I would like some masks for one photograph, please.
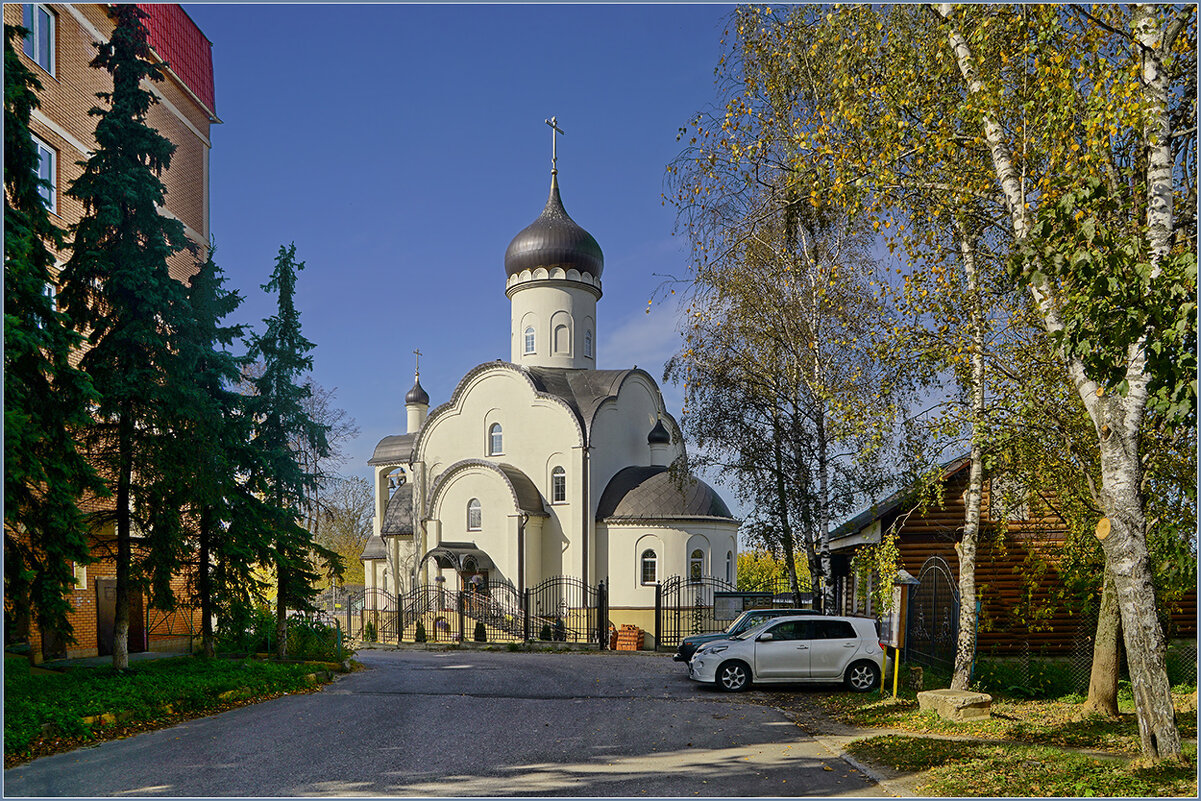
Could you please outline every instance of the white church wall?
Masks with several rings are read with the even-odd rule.
[[[433,514],[441,523],[441,542],[473,542],[491,558],[495,566],[490,572],[489,579],[517,581],[517,558],[515,538],[510,538],[509,517],[515,512],[512,494],[504,477],[490,469],[482,467],[470,467],[453,474],[439,490],[434,502]],[[468,504],[473,500],[479,500],[481,523],[478,529],[468,527]]]
[[[642,584],[641,559],[644,550],[653,549],[657,557],[657,581],[662,582],[672,576],[688,576],[690,551],[699,548],[705,553],[705,574],[724,579],[724,557],[729,552],[736,565],[736,546],[737,524],[717,521],[690,521],[601,522],[597,524],[598,538],[607,542],[610,607],[641,608],[654,608],[654,584]]]
[[[538,541],[547,550],[539,561],[541,577],[552,571],[580,575],[583,567],[581,524],[580,432],[569,409],[556,400],[538,397],[527,379],[507,365],[478,372],[458,398],[458,405],[430,418],[420,440],[418,460],[433,456],[439,461],[428,473],[431,481],[457,461],[474,458],[515,467],[527,476],[538,489],[550,518],[542,523]],[[552,506],[548,450],[553,452],[562,454],[567,484],[567,503]],[[495,422],[502,426],[502,453],[495,455],[489,454],[488,429]],[[449,518],[443,518],[445,540],[455,541],[451,526],[459,526],[453,506]],[[507,577],[516,581],[515,561],[510,560],[505,569]],[[514,511],[511,496],[505,514]],[[516,542],[510,556],[515,559]]]
[[[596,303],[599,290],[585,284],[558,278],[548,278],[511,286],[511,362],[522,365],[569,368],[594,368],[596,333],[592,329],[593,357],[584,356],[585,327],[579,323],[586,319],[593,322],[596,318]],[[568,346],[558,352],[554,351],[554,332],[557,325],[567,326],[569,338]],[[534,354],[525,353],[524,331],[527,325],[534,325],[536,340]],[[534,274],[540,277],[544,270]]]
[[[594,418],[590,437],[592,446],[591,461],[590,514],[594,515],[602,493],[614,475],[627,466],[650,466],[650,447],[646,439],[657,419],[662,408],[662,400],[657,386],[643,374],[633,373],[623,382],[615,399],[604,403]],[[682,443],[674,443],[670,446],[669,463],[682,453]]]

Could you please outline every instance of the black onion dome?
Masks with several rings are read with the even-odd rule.
[[[421,386],[418,379],[415,379],[415,384],[405,396],[405,401],[406,405],[413,404],[421,404],[429,406],[430,398],[426,392]]]
[[[506,250],[505,265],[507,275],[511,277],[525,270],[560,267],[565,270],[574,269],[599,279],[603,269],[603,254],[597,241],[585,230],[572,220],[565,210],[561,200],[556,176],[552,175],[550,194],[546,205],[539,217],[514,237]]]
[[[669,444],[671,440],[670,434],[664,426],[660,417],[654,427],[649,433],[647,439],[649,445],[660,445]]]

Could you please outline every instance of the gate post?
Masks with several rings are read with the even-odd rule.
[[[460,644],[464,642],[464,611],[465,599],[463,590],[459,590],[457,594],[458,629],[459,641]]]
[[[655,586],[655,604],[654,621],[655,649],[660,651],[662,639],[662,585],[658,581]]]
[[[522,600],[523,606],[523,638],[525,642],[531,642],[530,629],[530,602],[531,590],[527,587],[523,592],[523,596]]]
[[[596,626],[596,633],[598,640],[599,650],[605,650],[607,646],[607,591],[603,581],[598,583],[597,591]]]

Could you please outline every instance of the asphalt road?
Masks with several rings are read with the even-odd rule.
[[[319,693],[285,697],[126,739],[44,758],[4,772],[4,796],[306,796],[310,795],[489,796],[876,796],[881,789],[821,746],[776,709],[752,703],[754,693],[732,697],[688,681],[682,665],[652,654],[364,651],[357,657],[371,669],[342,677]]]

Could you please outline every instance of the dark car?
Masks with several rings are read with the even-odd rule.
[[[688,662],[697,649],[703,644],[721,639],[725,639],[745,631],[767,620],[781,616],[819,614],[815,610],[799,609],[778,609],[765,608],[748,610],[737,618],[723,631],[706,634],[690,635],[681,641],[673,658],[674,661]]]

